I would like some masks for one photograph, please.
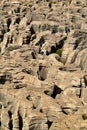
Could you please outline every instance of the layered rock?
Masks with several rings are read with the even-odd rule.
[[[27,1],[22,0],[18,1],[12,0],[7,1],[2,0],[0,7],[0,125],[2,130],[78,130],[87,129],[87,92],[86,94],[87,88],[87,12],[87,4],[86,0],[80,1],[82,0],[60,0],[25,0]]]

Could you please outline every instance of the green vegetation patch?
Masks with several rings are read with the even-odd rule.
[[[83,114],[82,116],[83,120],[87,120],[87,114]]]
[[[58,54],[61,58],[62,53],[62,49],[58,49],[56,50],[56,54]]]

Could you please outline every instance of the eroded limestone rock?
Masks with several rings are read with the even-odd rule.
[[[0,9],[0,126],[2,130],[74,130],[87,129],[87,121],[82,118],[83,114],[87,114],[87,64],[87,4],[86,0],[80,1],[82,0],[22,0],[1,0]]]

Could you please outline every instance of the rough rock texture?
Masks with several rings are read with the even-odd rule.
[[[87,0],[18,0],[1,0],[0,7],[0,129],[3,130],[87,130]]]

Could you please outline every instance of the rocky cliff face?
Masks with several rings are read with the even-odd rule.
[[[1,130],[87,130],[87,0],[29,0],[31,1],[25,0],[16,1],[14,0],[2,0],[0,4],[0,122]]]

